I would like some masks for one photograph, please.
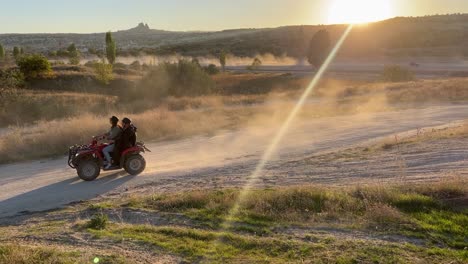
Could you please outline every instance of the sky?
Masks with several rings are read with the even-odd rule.
[[[148,23],[151,28],[158,29],[181,31],[189,31],[198,30],[205,31],[241,28],[252,28],[275,27],[289,25],[330,24],[330,12],[334,13],[333,6],[353,6],[351,12],[369,13],[373,11],[365,8],[365,2],[379,0],[81,0],[77,1],[63,0],[0,0],[0,33],[86,33],[122,30],[134,27],[140,22]],[[391,16],[419,16],[435,14],[460,13],[468,13],[468,0],[381,0],[390,2]],[[337,4],[333,1],[340,1],[345,4]],[[343,14],[339,13],[333,22]],[[341,12],[349,12],[347,8]]]

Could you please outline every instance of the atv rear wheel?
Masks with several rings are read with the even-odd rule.
[[[77,171],[79,178],[80,178],[85,181],[92,181],[96,179],[99,175],[100,173],[100,169],[99,165],[96,161],[92,160],[83,160],[81,161],[80,161],[77,167]]]
[[[135,155],[131,155],[127,158],[125,160],[124,168],[126,172],[130,174],[131,175],[137,175],[143,172],[146,166],[146,162],[142,155],[137,154]]]

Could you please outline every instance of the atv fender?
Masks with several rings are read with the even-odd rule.
[[[136,146],[129,148],[122,152],[121,155],[119,166],[122,168],[124,166],[126,157],[131,154],[137,154],[141,152],[142,152],[140,147]]]

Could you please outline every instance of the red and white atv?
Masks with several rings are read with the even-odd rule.
[[[69,148],[69,152],[68,165],[72,168],[77,170],[77,173],[80,178],[85,181],[93,181],[98,177],[106,162],[102,151],[108,144],[104,143],[99,145],[97,140],[94,137],[92,141],[89,145],[76,145]],[[141,154],[147,151],[151,152],[144,144],[143,142],[137,142],[134,146],[125,150],[121,153],[120,166],[113,167],[109,170],[118,170],[123,168],[125,171],[131,175],[137,175],[143,172],[146,166],[146,162],[144,158]]]

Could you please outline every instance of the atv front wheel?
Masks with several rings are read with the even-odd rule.
[[[84,161],[80,161],[77,167],[77,171],[79,178],[80,178],[85,181],[92,181],[96,179],[99,175],[100,173],[100,169],[99,165],[96,161],[92,160],[82,160]]]
[[[138,155],[132,155],[127,158],[126,158],[124,166],[125,171],[131,175],[137,175],[143,172],[146,166],[146,162],[142,155],[136,154]]]

